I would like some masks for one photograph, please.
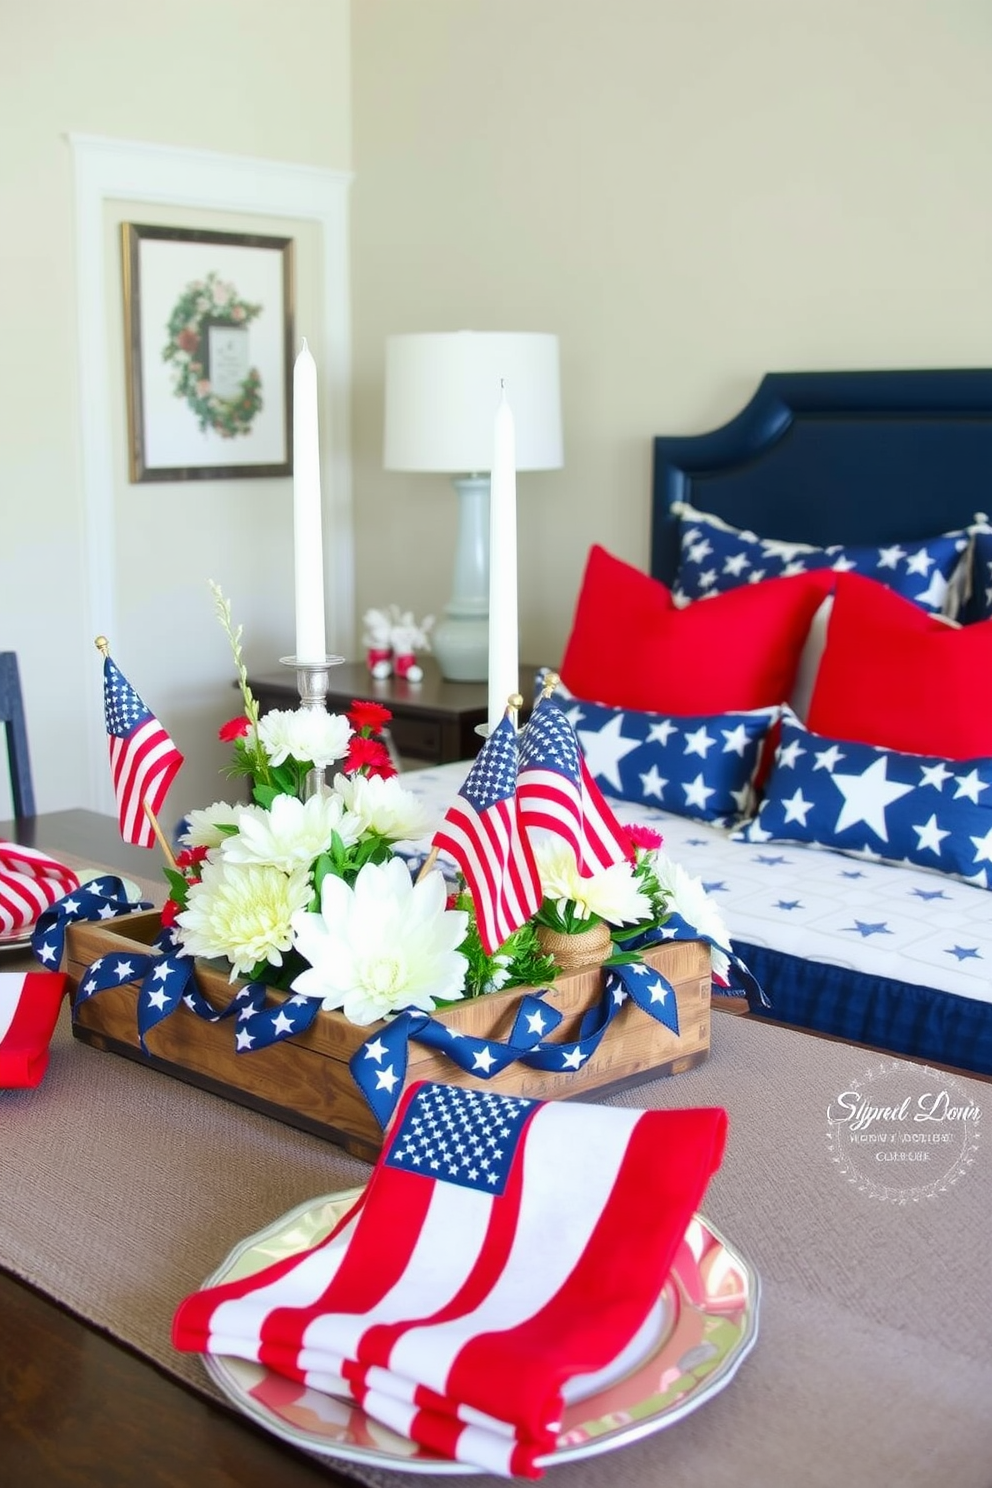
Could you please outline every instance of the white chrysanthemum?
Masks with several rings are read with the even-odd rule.
[[[231,981],[238,975],[246,975],[262,960],[278,967],[293,943],[292,916],[308,905],[313,892],[306,869],[298,868],[289,875],[270,865],[234,864],[222,859],[204,864],[202,881],[190,886],[187,907],[176,917],[182,933],[183,955],[228,958],[232,963]]]
[[[386,777],[357,775],[350,777],[339,774],[334,779],[334,789],[351,811],[360,818],[367,829],[393,841],[415,841],[426,835],[431,826],[431,816],[417,796],[402,786],[397,776]]]
[[[441,873],[431,872],[415,884],[403,862],[393,857],[381,865],[365,864],[352,887],[330,874],[322,882],[320,913],[300,912],[292,917],[297,949],[311,965],[292,982],[294,991],[322,999],[323,1010],[341,1009],[350,1021],[364,1026],[408,1006],[430,1012],[437,1002],[461,999],[468,960],[457,950],[467,931],[468,917],[463,911],[446,909],[446,887]]]
[[[316,795],[303,802],[290,795],[275,796],[269,811],[244,812],[238,821],[239,835],[226,837],[222,845],[223,857],[233,863],[270,864],[288,873],[298,867],[309,867],[319,854],[329,849],[333,832],[337,832],[346,847],[352,846],[361,837],[362,823],[334,796]]]
[[[242,815],[247,811],[261,811],[260,807],[248,807],[244,803],[231,805],[224,802],[217,802],[205,809],[194,809],[187,813],[187,828],[181,835],[181,841],[189,847],[217,848],[229,834],[224,827],[239,827]]]
[[[652,865],[659,884],[667,898],[671,909],[702,935],[712,938],[715,945],[710,949],[713,975],[723,979],[729,967],[728,957],[716,946],[730,947],[729,932],[716,905],[707,893],[700,879],[692,877],[681,864],[673,861],[663,853],[655,853]]]
[[[650,899],[641,889],[630,864],[623,862],[601,869],[588,878],[580,874],[573,850],[561,837],[535,834],[533,844],[540,877],[543,897],[552,901],[564,913],[566,905],[573,904],[576,917],[585,920],[593,914],[612,925],[632,924],[648,918],[652,911]]]
[[[344,715],[328,714],[323,709],[301,709],[294,710],[272,710],[261,717],[258,727],[259,738],[273,766],[281,765],[290,757],[299,762],[310,762],[317,768],[324,768],[346,756],[352,729]]]

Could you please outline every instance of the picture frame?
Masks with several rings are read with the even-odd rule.
[[[292,238],[123,223],[122,242],[129,471],[131,483],[268,477],[292,475],[292,417],[294,285],[294,242]]]

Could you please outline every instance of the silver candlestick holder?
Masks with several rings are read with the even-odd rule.
[[[295,669],[301,708],[311,710],[326,710],[326,698],[328,690],[330,668],[344,663],[345,658],[337,655],[325,655],[321,661],[303,661],[294,656],[280,657],[280,663]],[[307,773],[303,794],[308,798],[321,792],[325,784],[324,768],[315,768]]]

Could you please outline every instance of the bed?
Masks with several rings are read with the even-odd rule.
[[[655,439],[650,572],[593,546],[561,666],[562,696],[595,777],[622,819],[659,825],[669,853],[704,883],[730,929],[733,947],[765,989],[772,1019],[927,1061],[992,1076],[992,527],[992,372],[985,370],[769,374],[741,413],[713,433]],[[427,774],[418,788],[437,803],[458,784],[456,768]]]

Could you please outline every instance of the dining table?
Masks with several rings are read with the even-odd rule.
[[[723,1106],[729,1115],[729,1141],[700,1210],[752,1275],[752,1338],[719,1390],[701,1394],[697,1408],[662,1412],[642,1430],[547,1465],[551,1488],[838,1488],[858,1482],[905,1488],[992,1488],[992,1138],[985,1114],[989,1083],[744,1016],[713,1016],[709,1056],[694,1068],[604,1095],[601,1103],[635,1107]],[[312,1485],[443,1488],[455,1466],[372,1447],[360,1461],[264,1428],[194,1355],[173,1349],[169,1327],[176,1308],[243,1242],[298,1207],[364,1184],[371,1168],[326,1140],[74,1037],[67,998],[52,1040],[48,1070],[37,1089],[0,1091],[0,1481],[5,1485],[188,1485],[192,1488],[308,1488]],[[28,842],[75,867],[115,868],[159,906],[167,892],[156,853],[123,845],[113,816],[69,810],[0,824],[0,838]],[[29,969],[34,963],[24,950],[4,951],[0,971]],[[504,1480],[479,1472],[468,1479],[489,1488]]]

